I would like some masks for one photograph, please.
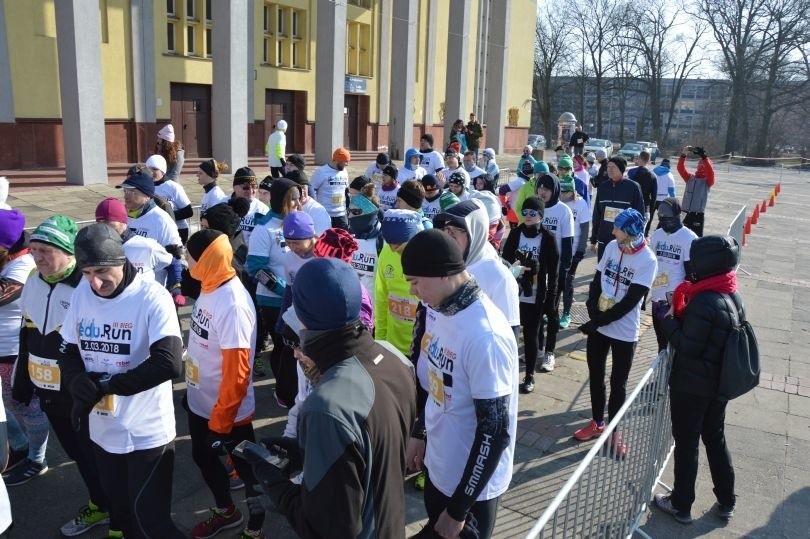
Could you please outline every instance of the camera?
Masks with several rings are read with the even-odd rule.
[[[707,156],[704,147],[694,146],[691,149],[692,153],[702,158],[704,158]]]
[[[516,258],[521,266],[529,268],[523,272],[518,281],[523,296],[528,297],[532,295],[534,278],[537,274],[539,269],[539,264],[531,252],[519,249],[515,251]]]

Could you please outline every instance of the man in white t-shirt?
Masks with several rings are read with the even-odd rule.
[[[642,214],[633,208],[629,208],[617,214],[613,222],[613,234],[615,239],[606,246],[603,256],[598,263],[586,303],[590,320],[579,328],[587,337],[587,358],[590,380],[592,419],[588,424],[574,433],[574,438],[580,441],[586,441],[599,436],[605,429],[605,375],[608,352],[612,353],[612,366],[610,380],[610,397],[607,405],[609,418],[614,418],[626,399],[626,385],[639,335],[641,304],[653,283],[657,268],[656,257],[647,245],[644,235],[645,218]],[[628,450],[619,433],[614,433],[611,443],[616,457],[624,457]]]
[[[425,169],[426,173],[436,175],[436,173],[444,169],[445,165],[442,154],[433,148],[434,142],[433,136],[429,133],[425,133],[420,138],[420,151],[421,157],[420,166]]]
[[[333,152],[331,163],[323,165],[314,171],[310,183],[311,194],[329,213],[331,220],[331,226],[348,230],[348,223],[346,213],[346,205],[345,201],[346,193],[349,183],[347,170],[351,157],[350,153],[346,148],[340,147]]]
[[[677,198],[670,197],[662,200],[658,204],[659,228],[654,231],[650,240],[650,247],[656,255],[658,269],[652,286],[651,295],[653,327],[657,338],[659,352],[667,348],[668,340],[663,329],[662,322],[670,308],[671,303],[670,296],[678,285],[685,280],[687,273],[687,265],[690,259],[690,252],[691,244],[698,237],[692,230],[682,225],[681,218],[681,206]]]
[[[75,241],[76,264],[85,278],[75,291],[61,330],[64,342],[60,359],[61,380],[73,398],[71,417],[75,429],[87,420],[102,484],[109,497],[111,518],[122,523],[124,537],[184,537],[171,520],[171,507],[175,428],[171,380],[180,374],[183,343],[178,320],[170,294],[157,283],[143,279],[126,259],[121,238],[110,226],[98,223],[80,229]]]
[[[424,500],[429,520],[424,531],[425,535],[446,537],[471,536],[487,539],[493,532],[499,498],[508,488],[512,473],[518,406],[518,379],[517,342],[505,316],[481,291],[475,279],[466,271],[462,252],[457,244],[447,233],[434,229],[418,233],[404,248],[402,259],[403,271],[412,291],[426,305],[425,324],[421,339],[415,339],[412,349],[419,383],[424,399],[407,448],[406,463],[411,470],[427,469]]]

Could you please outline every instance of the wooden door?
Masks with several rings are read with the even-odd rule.
[[[265,107],[265,142],[275,129],[275,126],[279,120],[285,120],[288,125],[286,133],[286,153],[299,153],[303,151],[303,147],[299,148],[296,139],[297,128],[298,120],[295,107],[295,92],[291,91],[277,90],[266,90]]]
[[[345,95],[344,102],[344,144],[346,148],[351,150],[358,149],[359,135],[358,131],[359,119],[359,100],[357,95]]]
[[[185,158],[212,157],[211,142],[211,89],[209,85],[180,84],[171,83],[171,102],[170,106],[172,123],[175,127],[175,134],[185,147]]]

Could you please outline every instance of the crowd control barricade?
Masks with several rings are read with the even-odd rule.
[[[742,206],[730,223],[728,229],[727,234],[735,238],[741,247],[743,244],[743,240],[746,217],[746,206]]]
[[[549,506],[528,533],[527,538],[622,538],[632,536],[634,532],[650,537],[637,528],[651,500],[653,492],[674,449],[674,441],[671,434],[668,382],[672,359],[670,351],[663,351],[658,355],[623,405]],[[626,449],[626,454],[616,449],[615,438],[620,438]]]

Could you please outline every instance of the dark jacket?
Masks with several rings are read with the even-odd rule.
[[[651,213],[656,201],[658,188],[657,183],[657,178],[650,170],[642,166],[631,170],[628,176],[639,185],[642,193],[642,197],[647,211]]]
[[[612,219],[603,225],[606,207],[612,208],[619,211],[632,207],[644,216],[645,206],[639,185],[633,181],[625,178],[618,182],[610,180],[602,182],[597,189],[596,203],[593,207],[590,243],[601,242],[606,245],[613,239],[612,233],[613,225]]]
[[[322,374],[316,386],[301,407],[298,422],[299,443],[304,454],[304,479],[301,486],[284,480],[268,494],[277,502],[279,512],[286,516],[298,536],[304,538],[405,538],[405,501],[403,488],[406,445],[411,427],[416,417],[415,380],[410,363],[374,340],[359,322],[342,329],[316,332],[305,331],[301,341],[306,354],[313,359]]]
[[[669,382],[671,389],[688,393],[703,397],[716,397],[725,344],[732,327],[732,320],[726,303],[720,293],[707,291],[696,294],[686,306],[681,318],[668,317],[661,321],[664,332],[675,351]],[[735,293],[730,295],[740,314],[744,317],[744,306],[739,294]]]
[[[537,291],[536,304],[538,309],[542,308],[546,313],[546,306],[550,307],[557,293],[559,262],[559,255],[553,235],[542,227],[540,232],[542,236],[539,259],[539,266],[537,278]],[[526,224],[520,224],[507,238],[503,246],[502,258],[510,263],[516,262],[516,252],[519,242],[519,238],[526,228]]]

